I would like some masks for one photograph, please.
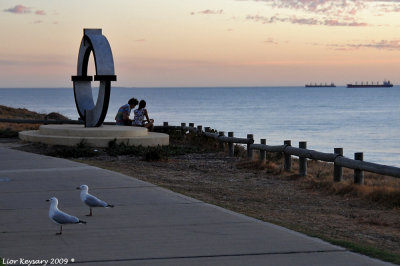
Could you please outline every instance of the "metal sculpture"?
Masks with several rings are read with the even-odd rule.
[[[78,58],[77,71],[77,75],[72,77],[74,88],[74,95],[75,101],[80,118],[85,122],[85,127],[98,127],[102,125],[106,116],[109,104],[111,85],[111,81],[116,81],[116,76],[114,72],[114,65],[112,52],[108,41],[102,33],[102,29],[84,29],[84,35],[81,42]],[[93,77],[87,75],[88,63],[91,52],[93,52],[96,74],[94,77],[94,81],[100,81],[99,90],[96,105],[94,102],[91,84]]]

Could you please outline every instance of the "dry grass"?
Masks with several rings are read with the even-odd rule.
[[[30,111],[24,108],[14,108],[1,105],[0,106],[0,118],[19,119],[43,119],[47,115],[45,114],[41,114],[36,112]]]
[[[283,168],[283,159],[278,156],[272,157],[268,160],[264,162],[258,161],[258,155],[255,155],[254,160],[242,160],[236,165],[240,169],[245,169],[264,172],[270,174],[279,175],[281,178],[289,180],[298,180],[302,182],[310,188],[321,190],[329,194],[333,194],[348,197],[355,197],[382,204],[388,207],[392,207],[396,208],[400,207],[400,179],[388,176],[385,176],[372,173],[364,172],[364,185],[354,184],[354,170],[343,168],[343,178],[341,182],[333,182],[333,164],[314,160],[309,160],[307,164],[307,175],[305,177],[298,175],[298,159],[292,159],[292,172],[285,172]]]
[[[24,124],[6,123],[1,123],[0,121],[0,130],[4,130],[8,129],[12,131],[16,131],[17,132],[27,130],[36,130],[39,128],[40,124]]]
[[[365,183],[362,185],[354,184],[354,170],[348,169],[343,169],[343,178],[341,182],[333,182],[333,166],[334,165],[322,162],[311,162],[309,168],[309,174],[306,180],[312,185],[326,190],[331,193],[339,195],[356,197],[375,202],[384,204],[389,207],[400,207],[400,179],[388,176],[385,176],[372,173],[364,172],[364,177]]]

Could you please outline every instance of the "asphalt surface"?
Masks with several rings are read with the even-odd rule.
[[[387,263],[358,254],[350,252],[345,249],[272,224],[267,223],[202,202],[118,173],[62,159],[18,151],[0,145],[0,255],[5,265],[46,265],[54,264],[83,265],[306,265],[392,265]],[[48,218],[49,204],[46,200],[54,196],[59,199],[59,209],[86,221],[87,225],[77,224],[63,226],[63,235],[56,235],[60,228]],[[75,189],[82,184],[89,185],[89,192],[115,206],[114,208],[94,208],[92,217],[84,216],[89,213],[89,208],[80,201],[80,191]]]

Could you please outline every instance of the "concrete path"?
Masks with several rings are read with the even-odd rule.
[[[290,265],[391,265],[383,262],[350,252],[344,249],[290,230],[257,220],[169,191],[148,183],[117,173],[77,163],[71,161],[22,152],[6,148],[0,148],[0,256],[7,265],[27,265],[29,260],[43,260],[68,259],[68,264],[87,265]],[[59,208],[64,211],[87,221],[86,225],[66,225],[61,236],[54,235],[60,228],[48,219],[49,202],[44,201],[55,195],[59,200]],[[115,205],[115,208],[103,209],[94,209],[94,217],[85,217],[90,210],[80,202],[77,186],[87,184],[93,194]]]

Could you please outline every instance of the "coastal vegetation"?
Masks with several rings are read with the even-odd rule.
[[[0,118],[9,119],[15,119],[38,120],[46,120],[44,119],[53,120],[68,120],[68,118],[58,113],[52,112],[48,114],[44,114],[31,111],[24,108],[16,108],[8,107],[0,104]],[[40,124],[26,124],[8,123],[2,122],[0,125],[0,137],[7,138],[18,137],[18,132],[26,130],[35,130],[39,128]]]
[[[239,145],[235,145],[235,157],[227,157],[227,147],[221,149],[218,141],[191,133],[173,130],[169,132],[171,145],[167,147],[132,147],[111,141],[109,147],[104,149],[96,149],[89,147],[83,142],[75,147],[52,146],[39,144],[25,144],[18,149],[60,157],[69,158],[85,163],[119,172],[219,206],[320,238],[353,251],[400,264],[400,226],[398,222],[400,217],[400,179],[372,174],[365,172],[365,185],[354,185],[353,180],[354,170],[343,169],[343,181],[338,183],[332,181],[333,164],[312,160],[308,160],[308,173],[305,177],[297,175],[298,160],[294,159],[292,172],[284,172],[282,153],[268,153],[266,162],[259,162],[257,153],[253,161],[245,158],[245,148]],[[22,125],[0,123],[0,129],[6,128],[12,132],[21,130]],[[20,112],[18,118],[26,118],[23,113],[31,113],[27,110],[9,109],[9,114]],[[0,118],[4,118],[2,111]]]

